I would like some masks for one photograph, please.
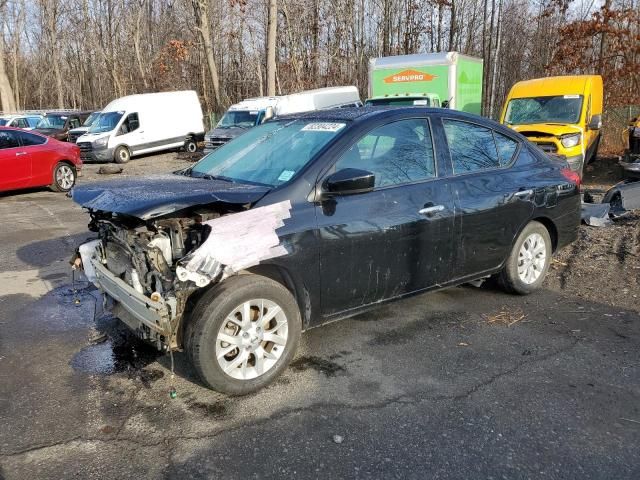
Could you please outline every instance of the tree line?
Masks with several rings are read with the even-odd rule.
[[[0,0],[0,109],[100,108],[114,98],[133,93],[183,89],[196,89],[207,112],[221,113],[229,104],[251,96],[286,93],[317,87],[354,84],[366,97],[369,58],[390,55],[443,51],[456,51],[484,59],[483,114],[496,118],[509,88],[518,80],[557,74],[601,73],[605,82],[605,105],[610,108],[640,104],[640,0],[485,0]]]

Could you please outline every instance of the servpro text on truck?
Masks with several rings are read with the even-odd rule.
[[[480,114],[481,110],[483,66],[482,59],[463,55],[456,52],[420,54],[383,57],[370,59],[369,74],[369,96],[366,105],[416,105],[437,107],[442,106],[471,113]]]

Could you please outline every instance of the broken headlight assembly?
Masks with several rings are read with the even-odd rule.
[[[579,133],[574,133],[570,134],[562,135],[560,139],[562,144],[565,148],[569,148],[577,146],[580,142],[581,138],[581,134]]]

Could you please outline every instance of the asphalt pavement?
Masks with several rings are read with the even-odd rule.
[[[0,196],[0,479],[106,478],[234,478],[599,479],[640,479],[640,308],[618,308],[547,288],[528,297],[511,296],[492,288],[457,287],[387,305],[374,312],[305,332],[297,358],[272,387],[242,398],[227,397],[204,388],[182,353],[175,354],[175,378],[171,377],[169,358],[138,342],[116,320],[103,312],[100,294],[80,279],[73,286],[68,261],[75,245],[92,235],[86,229],[87,215],[63,195],[39,190]],[[173,386],[178,398],[169,398]]]

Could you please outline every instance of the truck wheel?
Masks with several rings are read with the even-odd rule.
[[[115,162],[120,164],[127,163],[130,159],[130,153],[129,149],[125,146],[120,146],[118,147],[117,147],[114,153],[114,160]]]
[[[550,264],[552,253],[552,245],[549,233],[545,226],[536,221],[532,221],[522,230],[515,243],[503,269],[498,276],[499,283],[507,292],[525,295],[531,293],[540,287],[544,279]]]
[[[282,285],[266,277],[248,274],[231,277],[204,294],[193,309],[185,334],[185,345],[192,362],[200,377],[210,388],[223,393],[234,395],[244,395],[264,387],[273,381],[286,367],[294,356],[301,334],[301,317],[296,301],[290,292]]]
[[[56,165],[53,171],[53,181],[50,187],[53,191],[62,192],[67,192],[73,187],[76,181],[76,172],[75,168],[67,163],[59,162]]]
[[[184,150],[189,153],[194,153],[196,152],[198,147],[197,143],[193,137],[189,137],[185,142],[184,146]]]

